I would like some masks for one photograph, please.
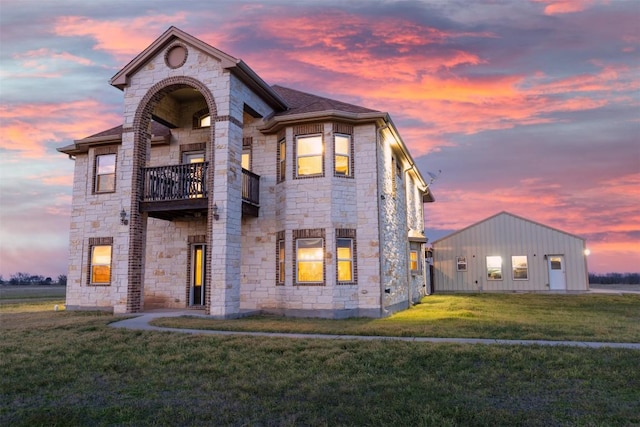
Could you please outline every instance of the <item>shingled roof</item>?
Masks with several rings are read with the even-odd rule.
[[[305,113],[310,113],[326,111],[341,111],[351,113],[380,113],[379,111],[370,109],[323,97],[292,89],[277,85],[272,85],[272,89],[285,100],[289,108],[288,110],[276,114],[276,116],[282,116]]]

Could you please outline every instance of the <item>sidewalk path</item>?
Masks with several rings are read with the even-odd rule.
[[[140,330],[175,332],[193,334],[202,334],[227,336],[236,335],[270,337],[305,339],[324,339],[361,340],[365,341],[378,340],[440,343],[483,344],[563,346],[595,348],[620,348],[640,350],[640,343],[620,343],[598,342],[568,341],[524,340],[487,339],[465,338],[405,337],[320,334],[284,333],[261,332],[224,331],[160,327],[149,325],[150,321],[157,318],[172,317],[187,315],[191,316],[198,315],[191,312],[177,311],[161,312],[145,313],[136,317],[111,323],[110,327]]]

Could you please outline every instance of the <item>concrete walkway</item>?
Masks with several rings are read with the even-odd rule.
[[[640,350],[640,343],[620,343],[598,342],[566,341],[524,340],[487,339],[461,338],[409,337],[379,336],[345,335],[259,332],[224,331],[159,327],[150,325],[149,322],[154,319],[161,318],[183,316],[199,316],[192,311],[168,311],[144,313],[136,317],[111,323],[110,327],[140,330],[175,332],[193,334],[228,336],[236,335],[304,339],[361,340],[365,341],[378,340],[441,343],[481,344],[528,345],[562,346],[595,348],[620,348]]]

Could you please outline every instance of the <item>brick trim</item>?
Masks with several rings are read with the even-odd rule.
[[[326,286],[326,246],[325,229],[299,229],[292,231],[292,248],[293,280],[294,286]],[[309,282],[299,283],[297,280],[297,240],[307,238],[322,238],[322,244],[323,258],[322,262],[323,278],[322,282]]]
[[[87,286],[95,286],[99,287],[104,286],[111,286],[113,263],[113,237],[92,237],[88,239],[88,248],[87,271],[87,277],[86,282]],[[110,275],[108,283],[91,283],[92,271],[92,252],[94,246],[101,246],[103,245],[109,245],[112,247],[111,252],[111,258],[109,268],[109,273]]]
[[[281,260],[284,263],[286,259],[286,248],[285,231],[284,230],[276,232],[276,246],[275,244],[276,257],[275,282],[276,286],[285,286],[285,278],[283,274],[281,274],[280,265]],[[280,260],[280,246],[282,243],[285,254],[284,259]],[[281,272],[284,273],[284,271]]]
[[[357,267],[357,248],[356,229],[335,229],[336,241],[336,250],[335,254],[336,264],[336,285],[357,285],[358,280]],[[339,281],[338,274],[338,267],[337,240],[341,238],[347,238],[352,240],[352,271],[352,281],[347,282]]]
[[[141,168],[146,165],[146,158],[151,136],[149,132],[151,120],[151,115],[155,107],[165,95],[177,89],[184,88],[193,88],[199,91],[206,101],[209,111],[213,117],[217,115],[217,108],[214,97],[208,87],[196,79],[188,76],[174,76],[162,80],[153,85],[139,102],[133,120],[134,143],[132,157],[132,173],[128,258],[128,278],[126,304],[126,311],[130,313],[140,311],[142,307],[143,284],[144,280],[147,214],[141,214],[139,208],[142,179]],[[210,127],[209,147],[210,153],[204,153],[210,162],[214,164],[215,131],[213,126]],[[205,276],[205,309],[209,313],[209,298],[208,293],[211,286],[211,274]],[[207,241],[211,241],[213,217],[209,208],[207,219]],[[207,187],[213,189],[214,167],[209,167],[207,171]],[[211,265],[211,251],[206,251],[205,257],[207,265]],[[208,203],[213,204],[212,196]]]

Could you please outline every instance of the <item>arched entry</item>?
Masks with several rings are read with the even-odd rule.
[[[128,259],[127,312],[141,312],[143,302],[147,222],[148,215],[140,212],[140,206],[142,182],[142,168],[146,166],[150,154],[151,134],[151,124],[155,109],[164,97],[182,89],[191,89],[197,91],[205,100],[212,118],[217,117],[217,107],[210,90],[198,80],[187,76],[179,76],[165,79],[152,86],[138,104],[135,114],[132,128],[123,130],[133,132],[132,165]],[[212,166],[208,168],[206,178],[208,187],[213,189],[215,133],[215,127],[211,125],[210,130],[207,156],[210,160]],[[211,206],[209,206],[207,217],[207,241],[210,241],[212,222]],[[210,275],[205,276],[205,306],[209,305],[208,289],[210,289]],[[210,252],[206,251],[205,258],[206,266],[211,264]],[[209,197],[209,205],[214,204],[213,197]]]

